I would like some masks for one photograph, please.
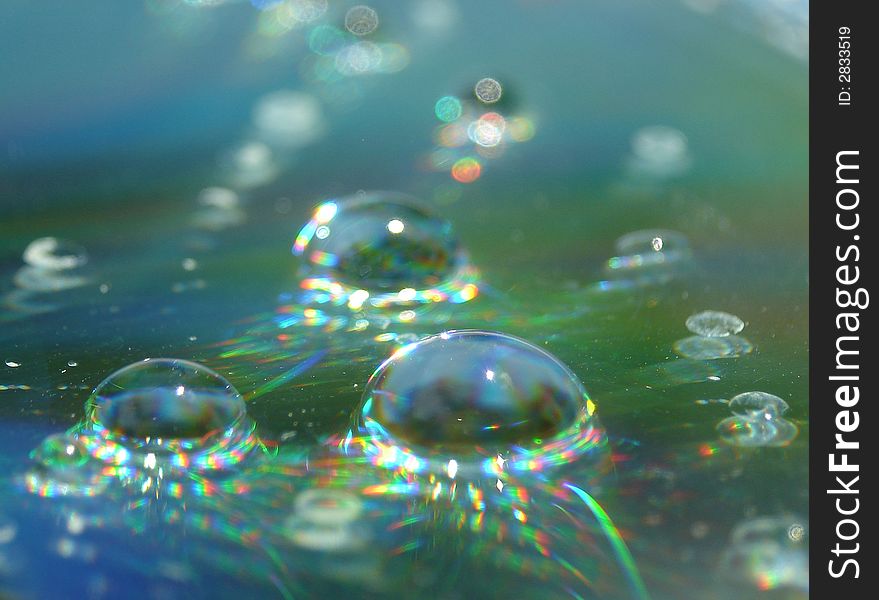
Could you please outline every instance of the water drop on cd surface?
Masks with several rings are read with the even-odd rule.
[[[464,472],[466,465],[486,460],[486,466],[500,458],[512,470],[540,470],[548,465],[569,462],[579,455],[603,445],[604,435],[594,414],[594,405],[576,376],[557,359],[528,342],[505,334],[481,331],[452,331],[423,339],[400,349],[380,366],[369,380],[355,426],[378,446],[399,448],[402,452],[392,454],[412,467],[433,461],[445,465],[447,471]]]
[[[54,434],[49,436],[35,449],[30,454],[30,458],[44,467],[52,469],[61,469],[81,466],[90,459],[87,451],[77,438],[63,434]]]
[[[84,248],[75,242],[51,237],[43,237],[32,241],[25,250],[22,257],[25,263],[37,268],[55,271],[61,271],[81,267],[87,263],[88,257]]]
[[[686,323],[686,327],[692,332],[698,335],[708,337],[723,337],[739,333],[744,329],[744,322],[737,316],[721,311],[708,310],[694,314],[687,318]]]
[[[463,302],[476,296],[475,271],[470,265],[467,254],[452,231],[451,224],[408,196],[389,192],[373,192],[326,202],[317,207],[312,218],[300,231],[293,246],[293,253],[303,258],[301,286],[314,294],[316,301],[347,305],[354,311],[367,306],[380,307],[391,305],[427,303],[440,301]]]
[[[148,359],[128,366],[113,373],[97,386],[86,404],[84,421],[70,432],[84,448],[86,453],[100,464],[146,472],[160,469],[164,477],[176,473],[220,471],[234,468],[259,446],[254,424],[247,416],[244,400],[228,381],[203,365],[180,359]]]
[[[139,438],[200,438],[214,431],[224,430],[234,425],[246,413],[244,402],[240,395],[228,381],[205,367],[185,360],[169,359],[152,359],[133,364],[113,373],[96,388],[88,404],[87,417],[97,428],[105,428],[115,435]]]
[[[764,417],[774,418],[786,412],[789,407],[785,401],[777,396],[764,392],[754,391],[739,394],[730,399],[729,404],[730,410],[737,415],[766,418]]]
[[[32,493],[45,497],[60,496],[94,496],[101,493],[107,486],[107,481],[101,475],[98,468],[99,464],[91,460],[88,450],[79,436],[66,433],[48,435],[29,455],[34,465],[23,477],[25,488]]]

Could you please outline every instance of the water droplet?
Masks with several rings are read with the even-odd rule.
[[[285,534],[295,544],[311,550],[326,552],[333,552],[361,548],[367,540],[368,534],[357,524],[363,509],[363,503],[356,495],[344,490],[326,489],[318,488],[305,490],[294,499],[294,512],[285,521]]]
[[[796,589],[807,593],[809,584],[807,544],[802,543],[807,534],[807,529],[802,520],[792,515],[757,517],[738,524],[732,532],[730,547],[722,554],[720,571],[725,579],[740,589],[736,597],[751,596],[740,592],[742,585],[752,586],[765,594],[770,590],[778,588]]]
[[[686,171],[692,162],[688,149],[687,137],[679,130],[664,126],[649,126],[638,130],[632,138],[632,155],[629,166],[635,173],[645,175],[657,177],[668,177],[678,175]]]
[[[397,193],[376,192],[325,202],[316,209],[312,219],[302,228],[295,241],[293,252],[304,258],[302,288],[311,291],[324,302],[329,299],[338,305],[346,304],[353,310],[405,303],[427,303],[445,300],[461,302],[472,298],[475,293],[475,272],[469,264],[468,256],[453,233],[451,225],[409,197]]]
[[[199,438],[213,431],[227,429],[245,415],[245,405],[240,395],[229,382],[206,367],[188,361],[175,359],[152,359],[133,364],[111,374],[95,390],[87,406],[88,418],[96,424],[118,435],[138,437],[175,438]]]
[[[741,332],[744,327],[744,323],[739,317],[725,312],[719,311],[708,310],[694,314],[687,318],[685,324],[688,330],[701,336],[710,337],[722,337],[727,336]]]
[[[689,243],[685,235],[676,231],[657,229],[646,229],[630,232],[620,237],[615,243],[615,248],[618,253],[624,255],[639,255],[662,251],[664,255],[679,252],[689,253]],[[654,247],[657,239],[661,240],[661,248],[658,250]]]
[[[22,257],[25,263],[37,268],[57,271],[73,269],[85,265],[88,259],[85,249],[77,243],[53,237],[43,237],[32,241],[25,250]]]
[[[37,464],[24,475],[24,485],[29,492],[45,497],[64,496],[74,496],[85,497],[99,495],[107,486],[108,480],[101,475],[97,461],[92,461],[83,437],[69,433],[50,435],[36,448],[30,454],[30,458]]]
[[[30,453],[30,458],[36,462],[48,468],[55,469],[63,469],[79,467],[89,461],[89,454],[80,440],[67,434],[53,434],[46,438],[40,445]]]
[[[197,199],[199,208],[192,217],[192,223],[195,227],[211,231],[218,231],[239,225],[245,221],[246,215],[241,207],[238,194],[232,190],[221,187],[210,187],[202,189]]]
[[[798,435],[798,429],[796,425],[782,418],[769,418],[738,416],[734,416],[723,420],[718,424],[717,429],[722,440],[728,444],[745,447],[770,446],[786,446]]]
[[[269,146],[263,142],[250,140],[239,144],[227,150],[221,159],[221,167],[232,185],[241,188],[248,189],[264,185],[272,181],[277,177],[279,170],[274,154]]]
[[[724,358],[735,358],[749,353],[753,350],[753,346],[747,339],[733,335],[723,337],[714,337],[692,336],[676,341],[673,346],[676,353],[685,358],[697,360],[712,360]]]
[[[229,189],[220,187],[209,187],[202,189],[198,196],[197,201],[200,205],[225,210],[232,210],[238,208],[240,204],[238,194]]]
[[[385,443],[390,442],[402,448],[414,448],[414,454],[401,453],[398,458],[413,465],[436,456],[438,472],[448,472],[450,454],[455,454],[456,474],[465,474],[475,455],[494,465],[499,454],[508,455],[507,465],[511,469],[523,468],[523,456],[528,455],[532,462],[530,468],[540,468],[572,459],[561,460],[561,448],[585,451],[588,447],[578,446],[585,430],[599,441],[593,405],[576,376],[554,357],[528,342],[505,334],[479,331],[453,331],[423,339],[400,349],[381,365],[369,380],[357,420],[358,427]]]
[[[774,395],[758,391],[740,393],[729,401],[730,410],[735,414],[743,416],[756,417],[763,417],[768,416],[772,418],[779,416],[786,412],[790,406],[782,399]]]
[[[379,20],[377,12],[371,7],[363,5],[358,5],[351,8],[346,12],[345,19],[345,28],[354,35],[361,36],[367,35],[375,31],[379,24]]]
[[[477,98],[482,102],[488,104],[494,103],[499,101],[503,92],[501,84],[497,80],[490,78],[483,78],[477,82],[474,88],[474,92]]]
[[[308,489],[299,494],[294,501],[294,507],[299,517],[313,523],[324,525],[336,525],[356,521],[362,513],[363,505],[359,498],[353,494],[344,490],[322,489]]]
[[[63,271],[25,265],[14,274],[13,281],[17,287],[32,292],[45,292],[50,293],[73,289],[84,286],[89,282],[88,278],[81,275],[73,274],[78,272]]]
[[[677,277],[689,266],[692,255],[687,238],[682,234],[674,231],[657,229],[648,229],[631,232],[619,238],[615,245],[617,255],[607,261],[605,269],[610,281],[602,282],[601,289],[627,289],[633,287],[643,287],[665,283]]]
[[[22,366],[20,365],[22,364],[12,360],[6,360],[5,362],[6,366],[10,367],[11,368],[16,368]]]
[[[324,134],[326,126],[321,105],[316,97],[302,92],[286,90],[271,93],[261,98],[254,109],[253,122],[261,138],[270,143],[289,148],[303,147],[314,142]]]
[[[105,463],[130,466],[138,470],[162,470],[166,476],[175,471],[200,471],[229,469],[243,460],[260,444],[254,433],[255,426],[247,416],[244,400],[231,384],[221,376],[202,365],[181,359],[146,359],[114,372],[96,388],[86,404],[86,420],[78,428],[79,437],[91,456]]]

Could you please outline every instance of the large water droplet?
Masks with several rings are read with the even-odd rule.
[[[379,441],[412,450],[415,464],[424,458],[456,456],[457,460],[446,465],[448,473],[463,472],[465,462],[480,455],[489,457],[508,456],[513,467],[531,452],[532,469],[570,460],[581,451],[594,446],[601,437],[593,414],[594,408],[578,378],[557,359],[528,342],[504,334],[479,331],[454,331],[426,338],[402,348],[382,364],[369,381],[358,418],[358,426]]]
[[[196,471],[229,469],[239,463],[260,443],[254,434],[255,425],[247,416],[244,400],[228,381],[203,365],[180,359],[147,359],[114,372],[96,388],[86,405],[86,420],[79,428],[80,438],[91,456],[111,465],[126,465],[145,470]]]
[[[350,308],[356,310],[366,306],[385,306],[393,304],[424,303],[446,300],[461,302],[476,296],[475,273],[449,222],[439,217],[410,197],[395,193],[375,192],[326,202],[317,207],[312,218],[302,229],[296,239],[293,251],[304,259],[302,287],[322,295],[337,304],[347,303]]]
[[[200,438],[214,431],[227,429],[245,415],[245,404],[240,395],[228,381],[206,367],[188,361],[176,359],[149,359],[126,367],[110,375],[95,390],[88,404],[87,411],[90,420],[117,435],[140,437]]]

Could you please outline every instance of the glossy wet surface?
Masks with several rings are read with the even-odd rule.
[[[446,0],[370,3],[371,11],[311,0],[198,7],[170,0],[104,4],[99,12],[14,2],[5,7],[0,60],[8,92],[0,98],[0,227],[0,596],[114,598],[304,597],[797,598],[807,595],[807,442],[806,69],[797,3],[597,3],[487,3],[472,7]],[[451,330],[494,330],[524,340],[418,358],[428,336]],[[94,392],[117,369],[167,357],[193,362],[159,366]],[[368,407],[378,427],[367,428],[363,409],[371,393],[387,388],[393,403]],[[375,196],[387,199],[354,216],[344,209]]]

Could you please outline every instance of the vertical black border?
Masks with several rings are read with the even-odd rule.
[[[873,332],[872,306],[842,308],[837,301],[837,289],[874,291],[873,278],[877,262],[875,238],[879,233],[871,205],[876,202],[874,181],[879,175],[875,170],[875,112],[879,112],[874,92],[876,24],[867,15],[873,3],[856,1],[810,0],[810,426],[810,596],[817,598],[857,599],[875,597],[879,566],[872,560],[877,544],[871,511],[876,510],[872,491],[879,485],[879,474],[871,467],[877,453],[876,404],[874,377],[879,378],[879,369],[870,350]],[[860,443],[857,450],[836,450],[837,415],[840,410],[858,411],[859,425],[855,431],[842,434],[846,440]],[[848,359],[859,366],[856,370],[837,370],[837,338],[844,335],[857,336],[858,340],[844,342],[860,353]],[[860,402],[846,409],[836,402],[837,387],[846,383],[859,386]],[[846,155],[844,161],[858,164],[860,169],[843,171],[843,179],[858,179],[857,184],[837,182],[837,153],[854,150],[859,153]],[[836,525],[846,517],[858,522],[858,536],[850,541],[839,540]],[[837,205],[837,194],[844,189],[855,189],[859,198],[858,207],[842,212]],[[836,462],[841,462],[840,453],[848,454],[848,462],[859,465],[858,472],[830,472],[828,455],[836,453]],[[860,327],[857,333],[837,329],[838,314],[858,312]],[[854,266],[859,267],[859,281],[850,285],[839,284],[836,270],[847,263],[850,267],[844,274],[852,275]],[[851,563],[839,578],[830,574],[831,559],[837,574],[848,557],[858,562],[858,578]],[[840,499],[844,509],[852,509],[857,497],[859,510],[847,517],[838,513],[835,500]],[[846,231],[837,225],[837,214],[845,224],[852,224],[855,211],[860,219],[858,228]],[[837,475],[858,494],[834,494],[827,491],[841,488]],[[857,553],[834,555],[837,542],[845,549],[860,543]],[[830,380],[831,375],[859,375],[859,381],[844,382]],[[855,262],[856,251],[851,251],[846,261],[838,259],[852,245],[859,247],[859,260]],[[847,522],[840,531],[848,537],[857,529]],[[841,80],[842,66],[850,66],[850,81]],[[841,91],[852,94],[849,105],[840,100]],[[851,204],[856,196],[844,192],[843,203]],[[842,27],[851,28],[847,40],[840,38]],[[840,48],[842,40],[850,42],[850,48]],[[853,485],[849,483],[854,475],[861,478]]]

